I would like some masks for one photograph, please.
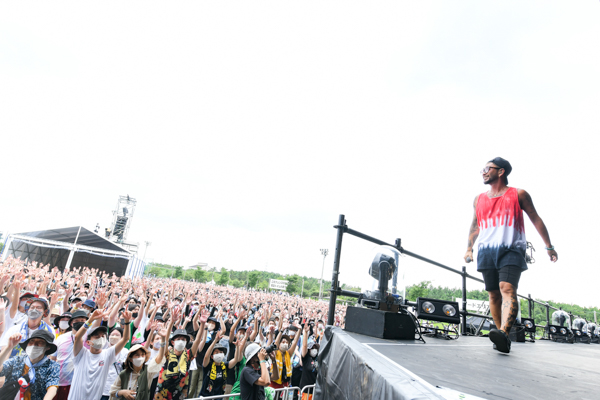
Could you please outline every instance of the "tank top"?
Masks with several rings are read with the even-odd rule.
[[[525,258],[527,244],[525,234],[523,212],[519,204],[517,189],[510,187],[501,197],[489,198],[485,192],[479,195],[476,208],[476,214],[479,227],[478,244],[477,269],[499,269],[508,265],[518,266],[523,269],[527,269]]]

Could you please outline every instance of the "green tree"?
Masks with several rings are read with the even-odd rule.
[[[286,288],[287,293],[291,294],[295,294],[299,292],[301,290],[298,286],[299,280],[300,282],[300,277],[296,274],[295,274],[288,277],[287,276],[288,284]]]
[[[408,290],[407,297],[409,301],[415,301],[419,297],[428,297],[431,284],[431,282],[429,281],[423,281],[418,284],[414,285]]]
[[[229,280],[229,274],[228,274],[226,269],[225,268],[221,268],[221,271],[220,276],[218,282],[218,284],[223,286],[227,285],[227,284]]]
[[[173,269],[175,269],[173,276],[174,278],[178,279],[182,277],[182,275],[183,267],[179,266],[177,266]]]
[[[243,286],[244,284],[244,282],[238,279],[235,279],[230,282],[232,286],[236,287],[234,288],[239,288]]]
[[[162,276],[163,269],[156,266],[151,266],[151,267],[147,269],[146,275],[154,275],[158,277]]]
[[[253,288],[257,286],[260,275],[260,272],[256,271],[251,271],[248,275],[248,286]]]
[[[207,280],[206,271],[204,271],[201,267],[197,267],[197,268],[194,272],[194,279],[198,282],[204,283]]]

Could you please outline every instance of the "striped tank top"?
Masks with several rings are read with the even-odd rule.
[[[527,269],[525,258],[527,243],[525,235],[523,212],[519,204],[517,189],[510,187],[501,197],[489,198],[485,192],[479,195],[476,208],[476,214],[479,227],[477,264],[477,270],[490,269],[499,269],[508,265],[518,266],[523,269]]]

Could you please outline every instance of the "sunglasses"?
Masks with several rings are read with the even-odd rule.
[[[485,166],[480,172],[481,174],[485,174],[489,172],[490,169],[503,169],[503,168],[487,166]]]

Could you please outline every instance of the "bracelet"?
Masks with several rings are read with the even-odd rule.
[[[160,347],[165,347],[166,346],[166,342],[160,342]]]
[[[265,360],[261,360],[260,363],[262,364],[263,363],[267,363],[267,361]]]
[[[551,246],[549,247],[544,248],[547,250],[555,250],[554,246]]]
[[[82,327],[86,329],[86,330],[90,328],[90,326],[87,322],[83,324]]]

